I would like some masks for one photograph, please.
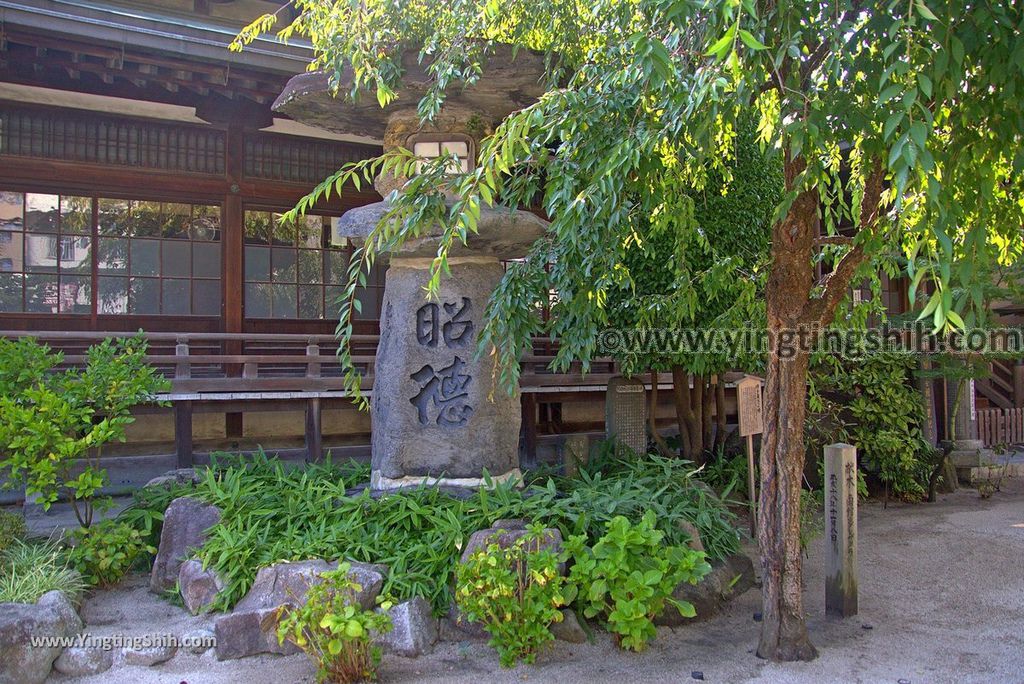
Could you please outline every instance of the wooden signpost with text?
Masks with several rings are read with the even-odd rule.
[[[739,434],[746,439],[748,466],[748,491],[750,511],[750,531],[753,538],[756,534],[756,473],[753,442],[753,436],[762,433],[764,429],[763,420],[762,393],[763,379],[756,376],[748,375],[737,383],[737,402],[739,422]]]

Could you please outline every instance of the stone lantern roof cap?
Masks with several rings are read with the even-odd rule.
[[[395,113],[412,114],[433,80],[426,63],[420,63],[418,50],[406,50],[402,56],[403,75],[394,101],[383,109],[371,93],[361,91],[354,102],[342,96],[352,89],[354,73],[349,65],[339,79],[338,98],[332,95],[327,72],[304,73],[292,77],[274,103],[272,109],[302,123],[342,134],[353,134],[382,139],[389,120]],[[546,90],[544,85],[545,59],[543,54],[523,49],[514,50],[511,46],[499,44],[487,55],[481,76],[474,84],[461,89],[453,88],[446,97],[444,108],[471,111],[494,122],[502,121],[508,114],[535,103]]]
[[[454,243],[450,255],[457,257],[476,256],[503,259],[525,258],[534,243],[543,235],[549,223],[531,212],[500,207],[481,207],[477,233],[470,234],[465,245],[460,242]],[[389,208],[387,200],[349,210],[337,222],[335,236],[353,239],[356,244],[363,244]],[[409,258],[434,258],[437,254],[438,238],[442,233],[440,226],[435,226],[417,237],[406,240],[393,256]]]

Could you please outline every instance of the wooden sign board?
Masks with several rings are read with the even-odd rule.
[[[737,394],[739,421],[739,433],[741,437],[764,433],[762,398],[762,378],[748,375],[737,383]]]
[[[748,463],[748,492],[750,512],[750,530],[752,538],[756,536],[756,467],[753,442],[753,435],[763,433],[764,429],[762,398],[762,390],[763,380],[757,376],[747,375],[737,383],[737,402],[740,437],[745,437]]]

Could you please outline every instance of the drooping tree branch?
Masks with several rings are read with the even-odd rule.
[[[855,274],[869,257],[863,239],[850,248],[840,259],[834,270],[823,279],[823,289],[820,297],[810,303],[808,310],[809,323],[821,326],[830,325],[838,306],[845,296]],[[877,230],[882,212],[882,196],[884,189],[884,171],[880,161],[876,160],[872,169],[865,183],[864,195],[862,200],[858,235],[873,233]],[[830,241],[820,238],[815,242],[829,245]]]

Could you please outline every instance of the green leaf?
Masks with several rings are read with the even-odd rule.
[[[745,45],[750,48],[758,51],[767,49],[767,46],[758,40],[747,30],[740,29],[739,34],[740,38]]]

